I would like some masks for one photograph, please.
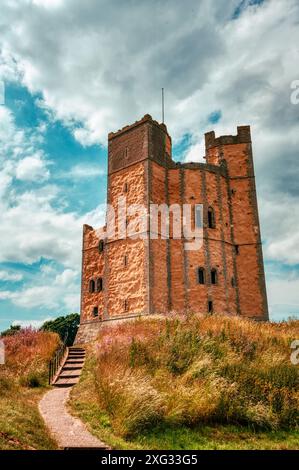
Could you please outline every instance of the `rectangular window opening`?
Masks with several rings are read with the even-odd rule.
[[[202,205],[200,204],[196,204],[195,207],[195,224],[196,228],[202,228],[203,226],[203,214]]]
[[[93,316],[96,317],[98,316],[98,307],[94,307],[93,310]]]

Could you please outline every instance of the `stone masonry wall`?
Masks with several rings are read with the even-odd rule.
[[[91,293],[89,291],[89,283],[92,279],[96,282],[96,278],[104,278],[104,253],[99,253],[99,238],[96,231],[92,229],[92,227],[85,225],[83,231],[82,276],[82,290],[81,294],[82,298],[81,317],[81,321],[93,320],[93,308],[98,306],[99,312],[99,317],[102,317],[104,312],[104,296],[103,291]],[[105,289],[105,280],[103,286]]]

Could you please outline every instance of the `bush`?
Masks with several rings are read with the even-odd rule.
[[[19,325],[11,325],[9,329],[6,330],[1,333],[1,337],[10,336],[11,336],[21,331],[21,326]]]
[[[49,321],[44,323],[40,330],[47,331],[57,333],[62,341],[66,341],[67,346],[73,345],[78,329],[80,322],[80,315],[76,313],[68,315],[64,317],[59,317],[54,320]]]
[[[20,378],[20,384],[23,386],[33,388],[39,387],[43,385],[44,385],[43,379],[41,375],[35,372],[30,372],[30,373]]]

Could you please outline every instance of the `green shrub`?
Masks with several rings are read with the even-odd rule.
[[[79,326],[80,322],[80,315],[76,313],[72,313],[64,317],[59,317],[54,320],[51,320],[44,323],[41,328],[42,331],[47,331],[57,333],[62,341],[66,341],[67,346],[73,345]]]
[[[34,372],[31,372],[26,375],[22,376],[20,380],[20,384],[23,386],[32,388],[36,388],[44,385],[43,377],[38,373]]]

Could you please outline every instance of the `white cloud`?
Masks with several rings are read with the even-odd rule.
[[[21,319],[21,320],[15,319],[12,323],[13,326],[21,326],[21,328],[26,328],[31,327],[37,329],[41,327],[45,322],[53,320],[55,318],[49,317],[47,317],[41,320],[32,319],[26,320]]]
[[[78,281],[78,273],[70,269],[66,269],[61,273],[56,275],[54,279],[50,276],[45,280],[42,281],[45,283],[40,283],[33,286],[24,287],[18,291],[0,291],[0,299],[5,300],[10,300],[16,306],[28,309],[35,308],[44,308],[57,310],[63,307],[67,312],[77,310],[79,305],[80,291]]]
[[[80,164],[75,165],[67,171],[59,175],[61,179],[62,178],[77,180],[80,180],[93,178],[107,174],[106,173],[106,172],[100,165],[96,165],[84,163],[80,163]]]
[[[71,268],[80,266],[82,231],[82,225],[91,221],[97,226],[101,226],[103,219],[103,209],[100,207],[90,213],[80,216],[74,212],[69,211],[64,207],[62,189],[53,184],[45,184],[45,180],[50,176],[47,167],[49,163],[39,149],[39,142],[40,130],[36,130],[26,133],[18,128],[15,123],[11,112],[5,107],[0,108],[0,161],[0,237],[1,241],[0,262],[11,261],[15,262],[32,263],[36,262],[43,258],[55,261]],[[77,165],[69,173],[78,178],[87,176],[89,169],[84,165]],[[15,178],[26,183],[32,183],[30,187],[16,192],[14,185]],[[37,181],[44,184],[36,186]],[[92,171],[97,169],[90,167]]]
[[[267,291],[268,297],[271,301],[269,306],[270,314],[270,318],[273,320],[285,320],[292,316],[299,316],[299,301],[298,297],[299,285],[299,277],[293,278],[284,274],[283,278],[277,279],[270,279],[267,284]]]
[[[39,197],[35,192],[25,192],[14,206],[5,208],[5,224],[0,224],[0,237],[1,241],[0,262],[9,261],[28,263],[39,261],[42,257],[55,260],[69,267],[79,266],[81,255],[81,247],[82,229],[83,223],[93,221],[97,226],[101,224],[101,215],[96,211],[81,217],[71,212],[60,212],[51,206],[51,205],[43,196]]]
[[[54,283],[57,285],[61,286],[65,286],[69,285],[75,281],[75,280],[78,276],[78,272],[75,271],[70,269],[66,269],[60,274],[56,276]]]
[[[59,7],[63,5],[64,0],[32,0],[32,3],[38,6],[39,6],[51,9],[51,8],[55,8]]]
[[[0,271],[0,281],[9,281],[16,282],[22,280],[23,277],[22,274],[17,273],[13,273],[5,271]]]
[[[5,97],[5,90],[4,81],[0,79],[0,105],[4,105]]]
[[[4,106],[0,106],[0,129],[1,157],[6,152],[13,153],[14,150],[17,149],[24,139],[24,131],[17,129],[14,123],[14,119],[11,111]]]
[[[11,3],[5,0],[2,9],[2,21],[6,26],[2,40],[6,51],[16,59],[25,84],[33,91],[42,91],[45,103],[58,118],[62,119],[71,126],[74,122],[81,123],[81,127],[74,126],[74,133],[81,143],[99,142],[106,143],[108,130],[116,129],[148,112],[160,116],[160,86],[166,86],[167,119],[170,124],[174,122],[174,111],[182,99],[192,95],[208,78],[210,69],[224,51],[222,44],[225,33],[222,29],[228,16],[232,15],[238,0],[218,0],[216,7],[208,1],[195,3],[191,0],[173,2],[171,10],[168,5],[157,2],[153,5],[144,0],[128,5],[124,2],[117,2],[109,0],[89,0],[88,7],[78,0],[64,0],[59,8],[49,11],[36,5],[22,2],[11,7]]]
[[[184,156],[184,160],[187,162],[204,162],[205,150],[204,142],[203,139],[200,143],[191,144]]]
[[[11,299],[15,298],[15,294],[13,292],[9,291],[0,291],[0,300],[13,300]]]
[[[49,178],[50,174],[49,170],[47,169],[45,161],[42,160],[40,153],[36,153],[35,155],[26,157],[18,162],[16,169],[16,178],[20,180],[27,181],[34,181],[41,182],[46,180]]]

